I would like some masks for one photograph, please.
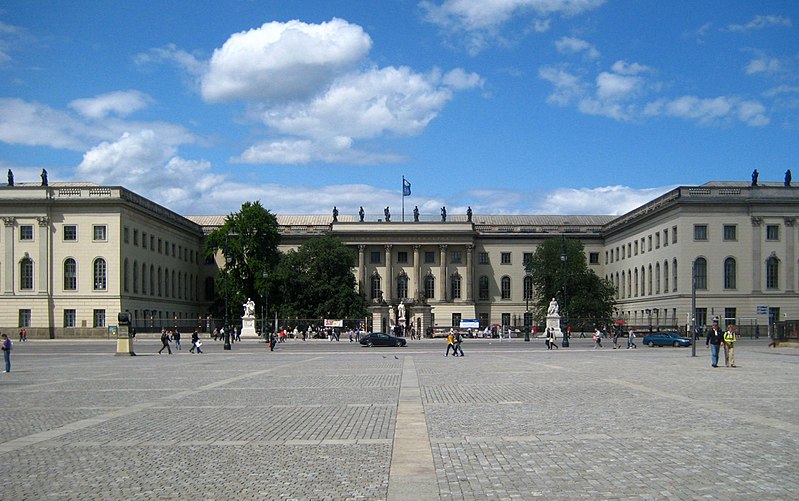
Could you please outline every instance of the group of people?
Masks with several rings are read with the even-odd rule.
[[[182,350],[181,341],[181,333],[177,328],[173,330],[167,330],[162,328],[160,338],[162,345],[161,349],[157,352],[161,354],[165,348],[171,356],[172,352],[170,341],[173,342],[176,350]],[[200,340],[200,335],[199,330],[195,329],[191,336],[192,345],[188,352],[195,353],[201,354],[204,352],[201,349],[202,343]]]
[[[225,334],[229,332],[229,337],[231,342],[236,342],[240,341],[240,330],[235,326],[223,326],[219,328],[216,328],[212,331],[211,336],[214,341],[221,340],[225,340]]]
[[[711,351],[711,366],[714,368],[718,367],[719,352],[723,346],[724,352],[725,366],[736,368],[734,353],[734,345],[737,340],[737,336],[732,324],[728,325],[726,331],[721,331],[718,320],[714,318],[712,326],[708,331],[706,337],[706,347],[709,347]]]
[[[447,351],[446,349],[445,357],[449,356],[450,349],[455,357],[459,356],[463,357],[464,353],[462,349],[463,336],[459,330],[450,330],[450,331],[447,337]]]

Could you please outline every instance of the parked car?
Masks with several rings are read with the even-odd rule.
[[[686,347],[691,346],[692,342],[690,338],[683,337],[679,333],[670,331],[662,331],[658,332],[655,332],[648,334],[643,337],[643,344],[647,345],[651,347],[658,346],[663,346]]]
[[[374,332],[361,336],[360,340],[360,344],[368,347],[379,346],[390,346],[403,347],[407,344],[404,338],[397,337],[381,332]]]

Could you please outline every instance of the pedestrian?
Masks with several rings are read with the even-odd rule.
[[[602,346],[601,342],[602,336],[598,328],[595,328],[595,329],[593,337],[594,343],[595,341],[594,349],[602,349]]]
[[[277,342],[276,337],[274,333],[270,333],[269,338],[269,343],[270,351],[274,351],[274,348]]]
[[[769,328],[768,338],[770,339],[770,344],[769,342],[768,347],[772,347],[776,348],[778,344],[777,336],[776,333],[776,329]]]
[[[182,350],[180,341],[181,337],[181,334],[177,328],[173,332],[172,336],[173,342],[174,340],[176,350]]]
[[[12,342],[4,332],[1,337],[0,348],[2,348],[3,355],[4,359],[4,373],[11,373],[11,366],[10,353],[12,349]]]
[[[162,347],[158,352],[160,355],[165,347],[167,349],[169,354],[172,354],[171,349],[169,342],[169,335],[166,330],[162,328],[161,333],[161,337],[160,339],[162,343]]]
[[[620,335],[620,330],[618,327],[614,330],[613,339],[612,337],[613,343],[613,349],[618,349],[619,347],[618,339]]]
[[[240,341],[240,334],[241,332],[239,328],[238,327],[234,327],[234,333],[235,341],[238,342]]]
[[[720,345],[723,341],[723,333],[719,330],[718,320],[714,318],[712,328],[708,332],[706,338],[706,347],[710,346],[711,352],[711,357],[712,367],[715,368],[718,366],[718,361]]]
[[[556,342],[556,334],[554,329],[549,329],[547,334],[548,336],[548,349],[559,349],[559,347]]]
[[[463,357],[464,355],[461,345],[463,340],[462,336],[460,332],[461,331],[456,331],[455,334],[454,340],[455,342],[453,351],[455,356],[459,356]]]
[[[19,335],[19,341],[22,342],[28,341],[27,340],[27,335],[26,328],[25,330],[24,328],[20,330]]]
[[[737,340],[737,336],[733,324],[728,325],[727,330],[724,334],[725,358],[725,365],[729,367],[735,368],[734,345]]]
[[[636,335],[634,331],[630,331],[628,335],[627,349],[634,349],[638,347],[636,346],[635,341]]]
[[[447,337],[447,349],[445,355],[446,358],[452,348],[454,352],[454,335],[453,331],[450,331]],[[454,356],[457,356],[457,353],[454,353]]]
[[[192,346],[189,351],[193,354],[195,349],[196,349],[198,354],[199,354],[203,353],[200,347],[201,347],[202,344],[199,339],[199,333],[196,329],[192,334]]]

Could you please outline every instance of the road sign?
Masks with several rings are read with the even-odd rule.
[[[758,305],[756,308],[756,314],[761,315],[767,315],[768,313],[768,306],[766,305]]]

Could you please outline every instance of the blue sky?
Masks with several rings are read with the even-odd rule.
[[[405,211],[417,204],[422,213],[436,214],[443,204],[451,215],[471,207],[476,214],[620,214],[680,184],[699,184],[714,180],[748,180],[756,167],[762,181],[782,181],[786,169],[799,167],[799,3],[794,1],[480,0],[352,0],[131,2],[127,1],[37,2],[10,0],[0,7],[0,169],[13,169],[17,182],[38,182],[41,169],[46,167],[51,181],[84,181],[125,186],[183,214],[224,214],[236,211],[245,200],[258,200],[276,214],[329,213],[335,204],[344,215],[364,206],[368,216],[380,217],[384,206],[400,212],[402,175],[413,184]]]

